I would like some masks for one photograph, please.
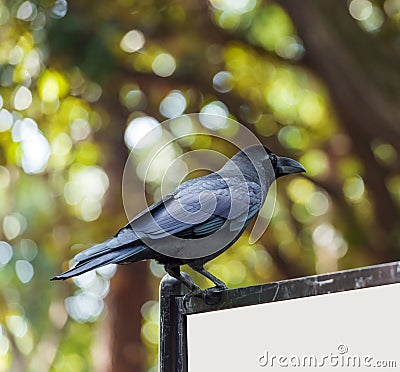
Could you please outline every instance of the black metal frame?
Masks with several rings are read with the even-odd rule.
[[[186,316],[192,314],[271,302],[345,291],[390,284],[400,283],[400,262],[395,262],[362,268],[306,277],[254,286],[226,290],[194,297],[189,295],[184,298],[188,289],[177,280],[167,275],[163,278],[160,287],[160,372],[187,372],[188,368]]]

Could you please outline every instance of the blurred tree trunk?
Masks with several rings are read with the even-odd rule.
[[[109,333],[107,337],[109,343],[108,350],[110,357],[109,365],[103,367],[102,372],[142,372],[146,370],[144,348],[141,338],[141,328],[142,322],[141,307],[149,299],[150,291],[148,283],[149,273],[146,261],[128,265],[119,265],[117,272],[111,282],[110,292],[107,298],[108,311],[107,324],[105,328]],[[101,106],[107,108],[107,112],[111,114],[110,122],[106,124],[106,128],[99,135],[104,148],[108,149],[106,170],[110,180],[110,185],[107,202],[108,206],[105,210],[110,212],[104,217],[109,222],[113,230],[111,234],[116,233],[119,228],[128,222],[124,212],[122,193],[122,180],[125,164],[129,155],[129,152],[124,142],[125,123],[130,113],[124,111],[118,100],[118,84],[110,83],[102,98]],[[141,190],[132,190],[132,198],[136,193]]]
[[[400,61],[393,48],[385,48],[385,43],[376,36],[363,31],[349,13],[347,2],[305,0],[300,3],[288,0],[281,0],[281,5],[289,12],[300,36],[304,42],[306,51],[304,62],[322,78],[329,90],[344,129],[352,140],[354,153],[358,155],[366,166],[363,175],[375,209],[377,229],[376,242],[380,245],[376,249],[382,262],[398,258],[398,249],[396,238],[400,213],[385,184],[386,179],[393,169],[388,169],[375,159],[371,147],[373,141],[380,140],[392,144],[396,149],[400,148],[400,127],[398,123],[400,115],[400,76],[398,68]],[[393,167],[399,169],[398,161]]]
[[[110,293],[108,300],[109,310],[109,329],[111,333],[110,337],[111,365],[108,372],[140,372],[145,371],[145,358],[144,347],[141,340],[141,333],[142,317],[140,311],[141,307],[148,298],[147,295],[146,280],[148,267],[145,262],[140,262],[133,265],[120,266],[117,274],[112,281]]]

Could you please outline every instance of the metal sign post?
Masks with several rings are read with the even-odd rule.
[[[166,372],[187,371],[187,365],[186,328],[186,319],[182,301],[183,297],[188,290],[181,282],[167,274],[162,280],[160,284],[160,332],[159,353],[160,357],[159,364],[159,371]]]
[[[253,305],[264,304],[328,294],[382,286],[391,284],[400,283],[400,261],[368,267],[283,281],[260,285],[221,291],[209,296],[187,296],[184,300],[184,294],[188,292],[178,281],[168,276],[164,277],[161,283],[160,296],[160,372],[188,372],[188,347],[187,316],[209,312],[222,313],[218,310],[249,307]],[[382,319],[383,314],[376,314],[376,319]],[[238,340],[241,340],[240,334],[237,334]],[[338,308],[342,305],[338,303]]]

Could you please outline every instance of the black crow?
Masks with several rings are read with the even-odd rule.
[[[109,240],[85,250],[75,256],[76,266],[65,272],[52,278],[52,280],[66,279],[111,263],[121,264],[150,259],[154,259],[165,267],[166,272],[181,281],[193,292],[200,292],[199,287],[187,276],[183,276],[180,271],[180,266],[186,264],[213,282],[217,288],[226,289],[226,285],[204,268],[204,264],[221,254],[238,239],[246,227],[259,211],[265,200],[270,185],[281,176],[305,171],[304,167],[293,159],[277,156],[264,146],[256,145],[248,147],[234,155],[219,171],[182,183],[181,185],[138,215]]]

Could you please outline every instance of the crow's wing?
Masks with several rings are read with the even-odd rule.
[[[261,206],[261,188],[258,184],[250,182],[245,183],[233,182],[227,183],[221,176],[213,179],[206,179],[179,190],[173,197],[164,202],[162,207],[147,215],[130,223],[130,229],[124,233],[128,236],[130,230],[138,237],[142,239],[160,239],[172,235],[183,237],[197,238],[209,235],[218,230],[227,222],[231,231],[240,229],[247,220],[255,215]]]

